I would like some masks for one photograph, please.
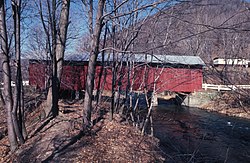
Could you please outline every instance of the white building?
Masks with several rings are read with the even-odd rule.
[[[248,67],[250,64],[250,60],[244,59],[226,59],[220,58],[216,58],[213,60],[213,64],[216,66],[223,65],[240,66],[243,66]]]

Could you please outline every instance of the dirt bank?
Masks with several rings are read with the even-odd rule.
[[[250,111],[249,107],[246,111],[242,108],[233,108],[227,107],[223,108],[223,106],[217,105],[216,106],[216,102],[211,102],[211,103],[206,105],[200,108],[202,109],[213,112],[216,112],[230,116],[243,118],[250,119],[250,114],[249,109]]]
[[[230,116],[243,118],[250,119],[250,107],[248,104],[242,103],[240,102],[246,99],[239,99],[235,94],[228,92],[207,91],[200,91],[202,92],[197,92],[190,95],[189,99],[187,98],[185,99],[184,104],[184,105],[188,105],[192,107],[198,107],[198,108],[213,112],[216,112]]]
[[[0,162],[49,162],[108,162],[163,162],[158,145],[158,140],[155,138],[147,136],[141,136],[140,132],[125,122],[121,122],[119,115],[115,115],[115,119],[113,121],[109,121],[106,115],[98,122],[90,133],[84,133],[80,131],[81,125],[81,114],[82,108],[81,103],[68,104],[61,101],[60,104],[60,115],[54,119],[46,122],[44,119],[42,122],[39,118],[39,113],[30,116],[28,124],[29,138],[25,144],[20,147],[14,154],[9,154],[7,136],[0,140],[1,151],[0,154]],[[97,114],[94,115],[93,119],[98,118]],[[43,128],[41,124],[47,124],[43,126]]]

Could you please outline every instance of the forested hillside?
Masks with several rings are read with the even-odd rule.
[[[240,0],[196,0],[193,1],[176,4],[163,10],[159,10],[159,12],[146,20],[141,21],[142,29],[139,33],[135,45],[137,45],[132,47],[134,51],[165,55],[176,55],[174,54],[183,55],[197,55],[202,57],[206,62],[210,62],[214,57],[239,58],[247,58],[250,51],[250,36],[249,32],[250,26],[250,11],[249,9],[250,5],[248,2],[244,2]]]

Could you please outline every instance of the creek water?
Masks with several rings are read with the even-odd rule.
[[[250,120],[231,117],[216,113],[207,112],[207,111],[196,108],[178,107],[169,106],[168,104],[161,100],[158,107],[154,109],[152,114],[153,118],[154,134],[160,141],[160,148],[164,154],[166,162],[213,162],[242,163],[246,162],[250,163]]]

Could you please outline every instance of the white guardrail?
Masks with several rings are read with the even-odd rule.
[[[223,91],[230,91],[240,89],[250,89],[250,85],[222,85],[208,84],[204,83],[203,85],[202,83],[202,88],[206,90],[210,89],[214,90]]]
[[[250,89],[250,85],[221,85],[211,84],[203,83],[202,86],[202,88],[206,90],[210,89],[220,91],[230,91],[240,89]],[[23,81],[23,85],[26,86],[30,85],[29,84],[29,81]],[[15,82],[13,81],[11,81],[11,86],[13,87],[15,86]],[[0,83],[0,86],[3,86],[4,83]]]
[[[23,81],[23,86],[28,86],[29,85],[29,81]],[[15,82],[13,81],[11,81],[11,86],[14,87],[15,86]],[[0,83],[1,86],[5,85],[3,84],[5,83]]]

